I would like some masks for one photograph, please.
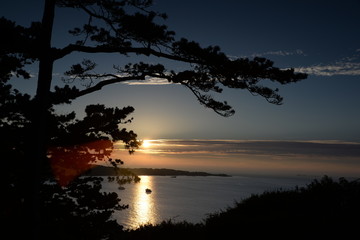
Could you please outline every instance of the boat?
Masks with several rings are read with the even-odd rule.
[[[145,192],[148,194],[152,193],[152,190],[148,188],[147,189],[146,187]]]

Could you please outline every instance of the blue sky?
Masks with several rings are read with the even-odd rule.
[[[126,83],[106,87],[101,91],[78,99],[70,106],[62,106],[58,108],[59,113],[74,110],[81,116],[86,105],[93,103],[103,103],[109,106],[126,106],[130,105],[135,107],[134,122],[126,127],[135,130],[141,139],[206,139],[312,141],[317,140],[331,140],[360,143],[360,30],[360,1],[248,1],[226,0],[220,1],[206,0],[154,0],[154,9],[168,14],[169,18],[166,22],[170,29],[175,31],[177,38],[184,37],[199,42],[202,46],[217,45],[229,56],[236,58],[262,56],[273,60],[276,66],[283,68],[294,67],[297,71],[309,73],[308,79],[292,85],[280,86],[280,93],[284,98],[284,104],[280,106],[271,105],[261,98],[253,96],[246,91],[226,90],[218,98],[226,101],[235,108],[236,114],[229,118],[223,118],[200,105],[189,91],[180,85],[170,85],[155,81],[149,81],[145,84]],[[90,58],[98,62],[98,73],[112,71],[113,64],[120,65],[139,60],[135,55],[126,58],[113,54],[102,54],[94,56],[75,54],[57,62],[54,69],[54,85],[61,85],[60,75],[72,64],[84,58]],[[28,25],[30,21],[41,20],[42,1],[15,1],[5,0],[1,3],[0,14],[21,24]],[[58,9],[56,15],[53,46],[63,47],[70,42],[65,32],[70,28],[77,25],[83,15],[77,11]],[[36,66],[32,67],[34,78],[29,81],[17,80],[16,86],[31,93],[36,83]],[[181,70],[188,65],[161,60],[154,57],[140,59],[152,63],[160,62],[175,70]]]

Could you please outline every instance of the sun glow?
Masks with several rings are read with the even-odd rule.
[[[152,145],[150,140],[143,140],[142,145],[143,148],[148,148]]]

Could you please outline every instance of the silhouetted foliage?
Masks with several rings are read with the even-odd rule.
[[[172,239],[176,240],[185,239],[209,239],[210,237],[205,233],[203,224],[197,224],[189,223],[185,221],[179,222],[174,222],[169,220],[164,221],[160,223],[155,225],[151,224],[146,224],[138,227],[137,229],[128,231],[123,235],[123,239],[155,239],[159,240],[166,239]]]
[[[86,115],[83,120],[76,119],[75,112],[67,115],[57,115],[51,108],[48,113],[48,123],[46,131],[48,138],[48,149],[47,153],[50,160],[42,162],[41,169],[41,181],[47,184],[41,184],[39,191],[39,212],[42,219],[40,237],[46,239],[112,239],[121,234],[122,229],[115,220],[110,218],[113,211],[124,209],[128,206],[121,204],[117,193],[105,193],[101,191],[101,184],[102,178],[92,177],[78,178],[97,161],[108,162],[115,167],[114,171],[120,172],[118,168],[123,162],[119,159],[111,159],[110,155],[113,147],[113,141],[123,141],[130,152],[133,152],[139,143],[136,139],[136,134],[123,128],[118,128],[119,124],[126,124],[129,120],[128,115],[132,113],[134,109],[130,107],[121,109],[115,108],[107,108],[102,105],[91,105],[86,108]],[[29,170],[29,165],[34,163],[28,157],[33,150],[34,144],[31,127],[33,115],[32,108],[33,103],[28,95],[23,95],[16,91],[12,91],[11,86],[7,84],[3,84],[0,106],[1,112],[0,124],[1,144],[0,153],[3,158],[2,187],[3,193],[1,218],[6,230],[4,233],[16,239],[31,235],[28,230],[18,231],[19,226],[31,226],[27,213],[29,189],[27,183],[32,174]],[[128,171],[121,171],[121,175],[114,174],[114,179],[119,184],[140,181],[136,175]]]
[[[263,97],[270,103],[281,104],[282,99],[277,90],[261,84],[265,79],[282,84],[292,83],[306,78],[305,74],[295,73],[293,69],[283,70],[273,66],[273,62],[263,58],[247,58],[231,59],[216,46],[202,47],[196,42],[185,39],[176,40],[175,33],[159,22],[167,18],[166,14],[151,11],[152,0],[103,0],[99,1],[87,0],[45,0],[42,22],[32,22],[30,27],[22,27],[7,19],[0,17],[0,25],[2,36],[0,40],[0,114],[1,154],[7,158],[4,164],[6,171],[3,189],[6,193],[3,218],[12,233],[30,235],[34,239],[40,239],[40,231],[45,239],[111,239],[117,225],[109,220],[110,212],[119,207],[119,199],[113,194],[103,195],[95,178],[81,179],[77,177],[95,162],[107,160],[116,168],[123,161],[109,158],[114,141],[122,141],[131,154],[140,144],[135,133],[124,128],[119,129],[119,124],[125,124],[133,120],[127,116],[135,110],[131,107],[120,108],[107,108],[102,105],[92,105],[85,108],[86,116],[81,120],[77,119],[75,113],[59,114],[54,111],[54,106],[60,104],[69,104],[75,99],[99,90],[106,85],[133,80],[144,80],[148,77],[162,78],[187,87],[196,97],[199,102],[222,116],[230,116],[234,114],[232,107],[226,102],[217,101],[210,93],[221,93],[223,87],[242,89]],[[168,69],[163,65],[140,62],[114,67],[115,73],[96,74],[96,63],[88,59],[74,64],[64,74],[62,86],[56,86],[52,89],[53,66],[54,62],[75,52],[86,53],[117,53],[124,56],[135,54],[145,56],[154,56],[166,59],[189,63],[189,69],[178,72]],[[62,48],[53,47],[51,40],[56,7],[72,8],[84,12],[88,18],[83,26],[68,30],[74,39],[68,45]],[[32,78],[26,67],[35,62],[39,63],[36,94],[33,98],[12,88],[8,82],[13,77]],[[83,201],[91,199],[99,202],[110,201],[100,212],[92,202]],[[117,179],[119,183],[139,180],[130,173],[127,177]],[[61,186],[44,184],[44,180],[58,180]],[[23,232],[16,231],[19,220],[28,230]],[[39,226],[47,226],[40,230]]]
[[[315,180],[305,187],[300,188],[298,187],[292,190],[279,190],[252,196],[236,204],[236,206],[225,211],[210,215],[205,221],[205,225],[208,231],[212,234],[229,234],[237,232],[254,238],[265,237],[300,239],[318,237],[324,238],[337,237],[346,238],[355,234],[359,221],[358,217],[360,213],[360,181],[349,181],[343,178],[337,182],[325,175],[321,180]]]
[[[128,205],[121,205],[117,193],[107,193],[101,191],[101,183],[103,179],[99,177],[92,177],[90,178],[78,178],[68,184],[66,188],[61,187],[54,182],[45,185],[42,197],[45,202],[42,209],[42,216],[44,219],[42,228],[42,235],[50,239],[114,239],[120,237],[122,232],[122,227],[119,226],[116,221],[111,219],[111,214],[116,210],[126,209]]]

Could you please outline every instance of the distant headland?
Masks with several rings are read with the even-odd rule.
[[[204,172],[200,172],[196,171],[196,172],[187,171],[171,169],[161,168],[126,168],[126,170],[130,171],[135,174],[141,176],[141,175],[154,176],[211,176],[230,177],[230,175],[224,174],[215,174]],[[115,172],[113,167],[103,166],[96,166],[87,171],[86,175],[95,176],[112,176],[116,175],[116,172]],[[121,174],[121,169],[120,172]]]

